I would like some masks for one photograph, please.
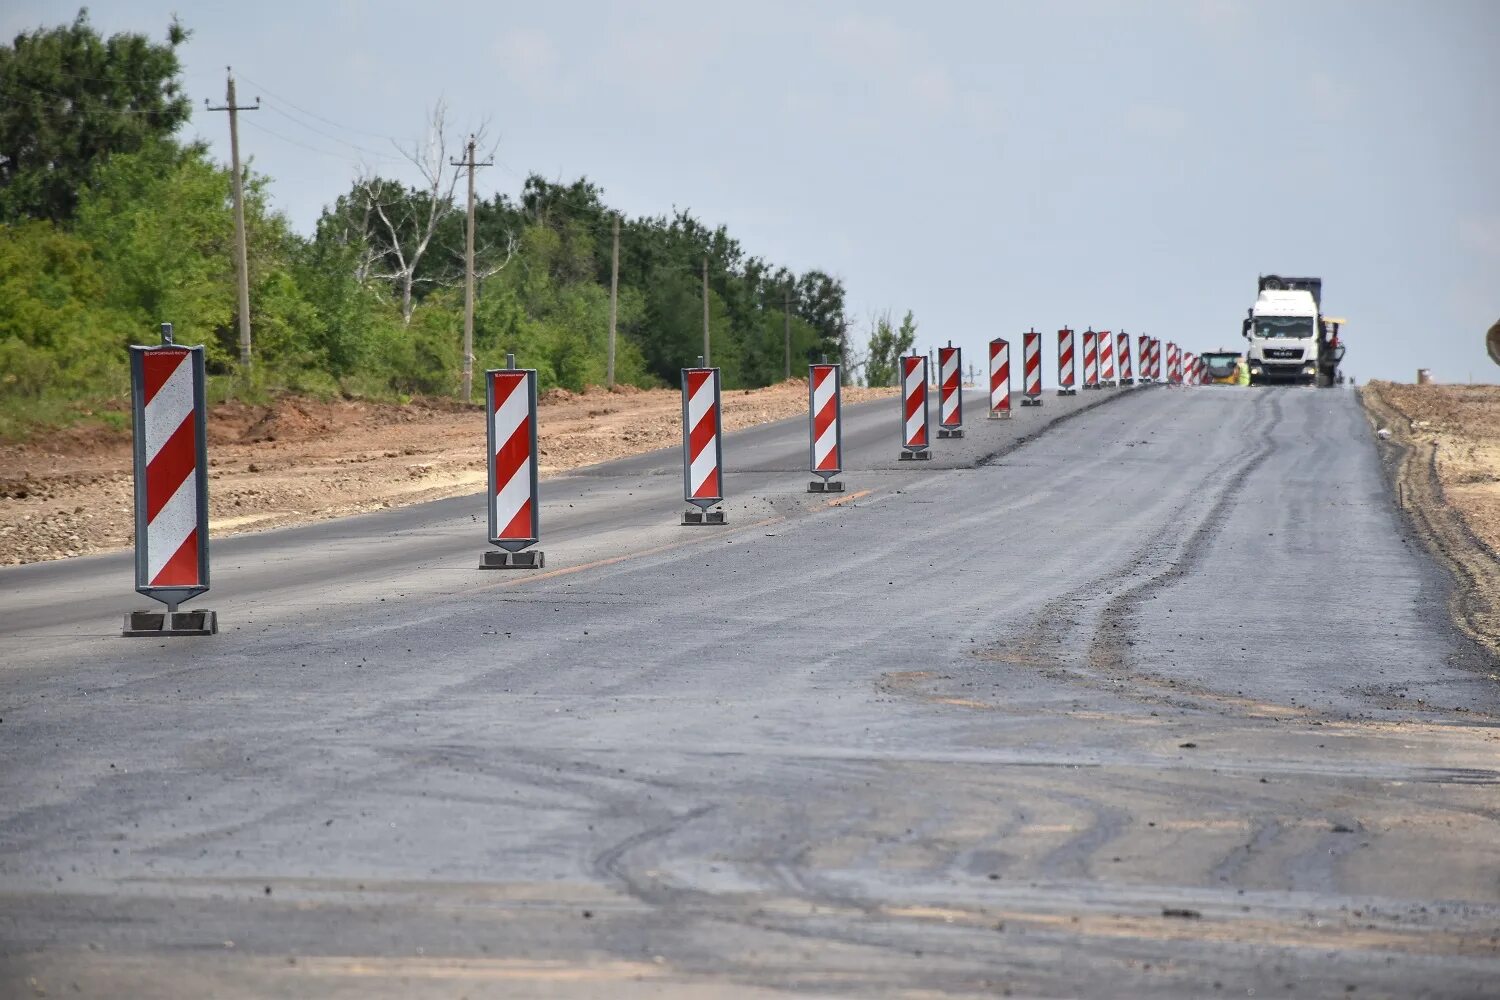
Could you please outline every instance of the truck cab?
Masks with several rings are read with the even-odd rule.
[[[1283,278],[1272,275],[1260,277],[1258,296],[1243,325],[1243,333],[1248,341],[1247,356],[1252,384],[1297,384],[1314,385],[1318,384],[1320,327],[1319,306],[1322,280],[1315,278]]]

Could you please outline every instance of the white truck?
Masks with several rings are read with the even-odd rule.
[[[1251,384],[1297,384],[1327,387],[1345,381],[1338,368],[1345,352],[1338,333],[1345,320],[1321,315],[1321,278],[1291,278],[1266,274],[1258,279],[1258,298],[1243,323],[1242,332],[1248,343],[1246,355],[1249,367]]]

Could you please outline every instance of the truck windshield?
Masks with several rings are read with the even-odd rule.
[[[1314,337],[1312,317],[1275,316],[1255,318],[1255,336],[1262,338],[1298,338],[1305,339]]]
[[[1236,354],[1224,354],[1215,353],[1211,354],[1206,354],[1202,356],[1206,364],[1211,367],[1234,367],[1237,363],[1240,357]]]

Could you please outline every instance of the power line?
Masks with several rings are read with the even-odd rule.
[[[375,151],[322,131],[290,115],[274,104],[267,104],[266,107],[287,120],[321,137],[348,147],[373,158],[395,162],[399,162],[402,158],[388,154]]]
[[[309,111],[287,98],[278,94],[252,78],[244,76],[245,80],[260,88],[261,91],[302,114],[315,119],[335,128],[346,131],[383,139],[395,143],[400,143],[398,139],[382,133],[377,133],[344,125],[317,113]]]
[[[273,130],[257,123],[246,120],[245,124],[261,132],[272,136],[286,143],[312,152],[348,163],[352,162],[351,157],[345,153],[332,151],[311,145]]]

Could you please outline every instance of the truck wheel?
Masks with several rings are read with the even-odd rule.
[[[1327,388],[1333,385],[1332,377],[1327,374],[1318,374],[1316,385],[1321,388]]]

